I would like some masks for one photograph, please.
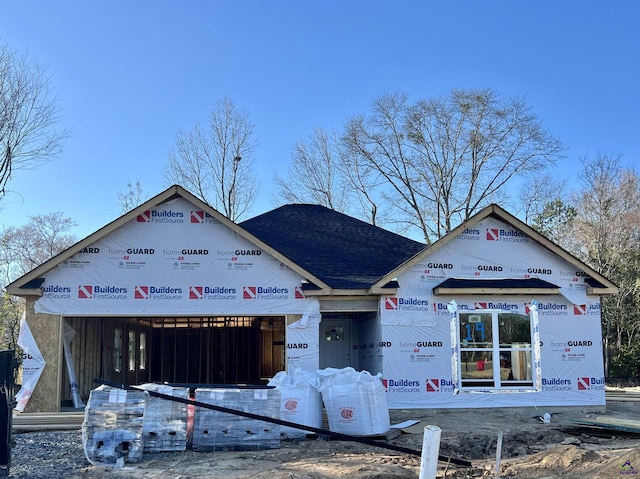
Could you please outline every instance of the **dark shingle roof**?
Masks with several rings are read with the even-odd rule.
[[[385,275],[426,247],[425,245],[362,221],[318,205],[296,204],[283,206],[261,215],[240,223],[240,226],[333,288],[338,289],[355,289],[368,288]]]

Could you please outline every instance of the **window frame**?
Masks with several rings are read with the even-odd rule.
[[[457,390],[462,391],[499,391],[510,392],[526,390],[537,390],[537,362],[539,351],[535,344],[537,340],[535,319],[532,314],[522,314],[516,311],[498,310],[465,310],[455,312],[455,328],[452,328],[456,343],[454,363],[457,370]],[[506,347],[501,345],[500,338],[500,315],[517,315],[528,318],[529,326],[529,341],[527,347]],[[525,369],[525,379],[502,378],[501,361],[504,353],[509,358],[509,362],[513,361],[514,353],[524,353]],[[473,353],[478,353],[478,362],[475,367],[477,372],[484,371],[485,363],[479,364],[483,357],[491,359],[491,377],[485,378],[480,374],[477,378],[463,377],[463,368],[468,367],[469,361],[463,361],[464,353]],[[489,348],[487,345],[488,341],[483,341],[486,330],[486,323],[482,322],[483,328],[472,333],[471,322],[465,324],[467,337],[463,340],[463,318],[468,318],[475,315],[484,316],[491,315],[491,328],[489,332],[491,339]],[[475,344],[464,343],[468,339],[473,339]],[[475,341],[476,333],[480,333],[480,341]],[[513,377],[513,363],[509,369]],[[492,358],[501,358],[496,363]],[[515,342],[511,344],[521,344],[521,342]],[[467,376],[470,372],[464,371]]]

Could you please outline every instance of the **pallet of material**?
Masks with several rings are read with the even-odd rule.
[[[147,399],[143,429],[144,452],[186,451],[187,442],[187,404],[180,402],[172,401],[151,395]],[[149,383],[138,386],[142,389],[182,399],[189,399],[189,387],[176,387],[158,384]]]
[[[197,451],[218,451],[274,449],[280,447],[280,425],[269,422],[196,406],[195,412],[192,450]],[[251,388],[246,389],[224,388],[197,388],[195,392],[195,401],[266,417],[272,419],[280,419],[280,404],[281,400],[280,391],[273,388],[269,389]]]
[[[101,386],[90,392],[89,400],[85,409],[85,416],[82,426],[83,446],[86,458],[94,465],[114,465],[119,461],[130,463],[138,463],[142,460],[143,448],[143,439],[142,435],[146,400],[149,393],[142,391],[127,391],[106,386]]]

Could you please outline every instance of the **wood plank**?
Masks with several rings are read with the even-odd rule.
[[[620,420],[612,418],[602,418],[602,420],[566,420],[562,422],[566,425],[571,425],[578,427],[588,428],[601,431],[619,431],[636,434],[640,434],[640,423],[637,421],[632,421]]]

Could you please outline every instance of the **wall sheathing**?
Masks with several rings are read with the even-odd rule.
[[[61,316],[52,314],[36,313],[34,309],[35,298],[29,297],[26,302],[26,319],[35,340],[46,363],[37,384],[24,412],[35,412],[46,411],[55,412],[60,410],[61,396],[61,379],[63,371],[62,334]]]

